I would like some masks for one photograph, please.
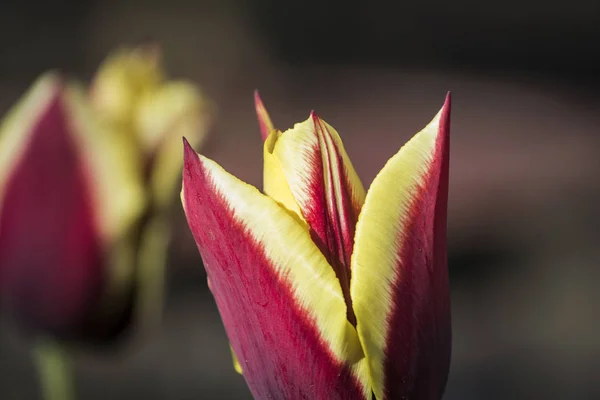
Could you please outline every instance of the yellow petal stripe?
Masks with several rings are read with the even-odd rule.
[[[140,161],[139,150],[131,138],[121,134],[122,132],[110,129],[100,123],[88,105],[84,89],[76,84],[68,84],[65,89],[64,98],[66,110],[69,114],[69,120],[73,125],[75,135],[74,139],[82,153],[82,159],[86,161],[92,183],[91,188],[93,192],[99,227],[107,242],[118,240],[128,231],[144,209],[145,199]]]
[[[263,176],[263,189],[264,193],[276,201],[282,206],[294,214],[301,221],[305,224],[303,216],[286,179],[280,163],[273,153],[276,143],[281,136],[281,132],[277,130],[273,130],[264,143],[263,148],[264,165]]]

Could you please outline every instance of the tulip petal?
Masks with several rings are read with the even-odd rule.
[[[226,172],[216,163],[195,153],[186,141],[184,163],[182,200],[189,225],[204,261],[210,285],[235,354],[239,358],[244,376],[255,398],[318,399],[362,399],[371,397],[363,354],[354,327],[346,320],[346,306],[340,285],[332,269],[311,239],[307,230],[288,212],[274,201]]]
[[[95,206],[98,211],[98,225],[106,241],[110,242],[116,239],[120,240],[131,228],[143,211],[146,204],[142,173],[142,166],[138,156],[139,151],[133,139],[100,123],[87,103],[87,97],[83,88],[74,84],[70,84],[65,87],[64,94],[65,111],[73,127],[74,139],[86,163],[92,184]]]
[[[102,265],[103,259],[102,245],[96,227],[89,184],[82,169],[81,155],[77,150],[61,98],[61,83],[53,76],[40,81],[1,127],[0,162],[2,166],[1,188],[0,241],[0,289],[3,304],[27,328],[42,329],[61,336],[69,335],[84,318],[87,307],[100,296],[104,281]]]
[[[353,248],[355,227],[365,196],[364,188],[350,161],[337,132],[332,127],[312,113],[309,119],[280,135],[275,143],[271,144],[272,154],[277,161],[303,218],[310,226],[313,239],[334,269],[342,286],[349,310],[348,319],[354,323],[349,292],[350,276],[350,260]],[[283,189],[283,184],[273,183],[265,180],[265,193],[279,200],[269,189],[272,186]],[[265,163],[265,178],[271,173]]]
[[[367,357],[373,390],[377,399],[440,399],[443,393],[449,368],[451,339],[446,242],[446,218],[448,183],[450,100],[449,95],[442,109],[432,122],[406,144],[385,166],[372,183],[357,225],[352,267],[351,291],[359,336]]]
[[[296,216],[298,220],[306,224],[299,207],[292,192],[278,158],[273,153],[274,147],[281,135],[280,130],[273,130],[269,136],[265,141],[263,147],[263,157],[264,161],[263,176],[263,192]]]
[[[195,147],[202,144],[207,134],[212,106],[200,90],[189,82],[183,81],[171,81],[161,85],[153,90],[148,90],[141,94],[136,112],[134,125],[140,144],[144,151],[147,171],[149,175],[153,203],[156,208],[163,208],[173,202],[173,193],[177,191],[182,163],[181,156],[181,137],[186,137]]]
[[[157,45],[146,45],[135,48],[122,48],[110,54],[97,71],[90,88],[90,100],[95,111],[104,119],[111,121],[118,126],[127,130],[132,128],[138,98],[146,92],[157,89],[164,79],[161,65],[162,51]]]
[[[257,115],[263,141],[266,141],[270,134],[275,128],[258,92],[259,91],[255,91],[254,96],[256,113]]]
[[[147,207],[141,162],[135,140],[121,131],[102,124],[90,107],[85,88],[71,83],[66,85],[62,94],[65,111],[72,127],[73,139],[82,158],[92,194],[92,200],[95,212],[96,222],[107,259],[105,264],[106,290],[103,294],[99,314],[90,316],[91,324],[100,323],[102,326],[92,325],[87,335],[101,335],[100,340],[112,339],[124,329],[128,327],[131,318],[136,318],[133,302],[139,295],[136,281],[136,262],[135,235],[139,221]]]

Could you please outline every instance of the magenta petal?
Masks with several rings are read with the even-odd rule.
[[[442,397],[449,369],[451,345],[450,306],[446,248],[446,224],[448,185],[449,151],[450,101],[449,95],[442,109],[430,123],[407,143],[386,164],[371,184],[357,224],[352,270],[351,291],[359,335],[364,346],[375,396],[381,400],[394,399],[437,400]]]
[[[182,198],[188,222],[203,259],[212,291],[233,349],[243,369],[243,375],[255,399],[364,399],[363,390],[349,367],[335,358],[318,328],[316,322],[294,296],[294,290],[287,276],[278,274],[279,269],[269,255],[269,240],[277,237],[275,227],[263,226],[266,237],[262,237],[238,219],[232,207],[231,196],[249,208],[251,200],[229,191],[221,192],[214,180],[215,163],[199,157],[186,142],[185,149]],[[292,222],[294,220],[272,200],[262,195],[255,189],[243,189],[255,198],[264,197],[261,204],[270,204]],[[306,242],[311,241],[306,231]],[[340,291],[339,304],[343,304]],[[340,317],[346,325],[345,315]],[[261,208],[258,213],[269,211]],[[311,243],[317,254],[318,249]]]

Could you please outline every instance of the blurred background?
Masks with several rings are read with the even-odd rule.
[[[408,138],[430,121],[442,104],[447,90],[453,92],[449,240],[453,322],[453,358],[446,399],[600,399],[600,253],[598,247],[600,236],[600,69],[597,43],[600,36],[600,3],[592,0],[574,0],[568,3],[517,0],[489,3],[473,0],[406,2],[346,0],[299,1],[253,0],[127,0],[56,0],[48,2],[3,0],[0,4],[0,109],[4,113],[43,70],[59,69],[86,80],[110,51],[122,44],[136,44],[152,39],[164,47],[166,67],[172,76],[190,78],[199,84],[218,106],[218,116],[203,152],[247,182],[260,185],[262,169],[260,137],[252,102],[252,91],[258,87],[276,125],[283,129],[307,117],[312,109],[338,129],[365,185]],[[83,356],[76,361],[79,399],[251,399],[242,377],[233,372],[226,336],[208,289],[204,269],[180,209],[175,207],[176,229],[170,253],[168,296],[162,328],[121,354],[97,357]],[[27,351],[4,333],[0,335],[0,399],[39,399],[36,375]]]

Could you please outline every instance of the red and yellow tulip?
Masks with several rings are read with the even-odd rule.
[[[169,226],[166,210],[178,180],[178,172],[181,168],[180,137],[187,134],[199,145],[207,129],[207,103],[192,83],[167,81],[159,78],[160,66],[154,52],[150,58],[146,49],[121,50],[109,58],[96,77],[91,94],[84,88],[53,73],[43,74],[5,118],[0,128],[0,307],[14,316],[19,325],[34,333],[66,341],[111,341],[135,319],[155,314],[160,304],[163,268],[169,234]]]
[[[185,142],[182,200],[187,219],[207,271],[209,286],[214,296],[230,341],[235,360],[255,399],[441,399],[445,387],[450,361],[451,335],[446,243],[450,108],[450,97],[435,118],[409,141],[385,165],[366,192],[353,167],[336,130],[315,114],[283,133],[275,129],[258,95],[255,102],[264,143],[264,193],[232,176],[212,160],[195,153]]]

